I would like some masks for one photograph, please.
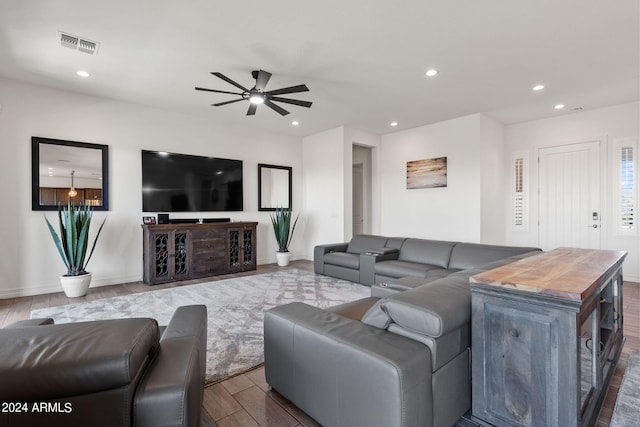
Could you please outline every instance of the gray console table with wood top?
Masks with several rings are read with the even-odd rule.
[[[471,420],[481,425],[518,427],[543,426],[554,427],[591,426],[595,424],[623,345],[623,289],[622,264],[627,252],[565,248],[560,248],[524,259],[471,277],[470,282],[472,297],[472,408]]]

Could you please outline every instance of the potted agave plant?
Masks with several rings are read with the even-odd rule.
[[[271,219],[278,247],[278,251],[276,253],[277,262],[279,266],[288,266],[290,259],[290,253],[288,249],[290,243],[297,223],[298,217],[295,220],[291,225],[292,213],[291,208],[277,208],[275,212],[271,215]]]
[[[106,220],[105,218],[99,228],[87,257],[87,250],[89,246],[89,233],[92,216],[91,206],[75,206],[68,202],[68,206],[59,206],[58,214],[60,234],[58,234],[47,218],[45,219],[52,237],[60,255],[67,269],[67,273],[60,277],[60,282],[67,297],[77,297],[85,295],[91,282],[91,273],[86,271],[86,267],[94,251],[98,238]]]

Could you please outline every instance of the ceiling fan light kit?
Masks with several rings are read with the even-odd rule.
[[[311,108],[312,102],[288,98],[283,98],[277,95],[289,94],[310,91],[305,84],[268,91],[264,90],[272,74],[263,70],[256,70],[251,73],[256,82],[253,88],[249,89],[232,80],[221,73],[217,72],[210,72],[215,76],[240,89],[243,92],[234,92],[198,87],[194,90],[235,95],[239,95],[241,98],[213,104],[211,105],[217,107],[245,100],[251,102],[246,115],[255,115],[258,105],[263,104],[275,111],[284,116],[290,113],[286,110],[273,102],[280,102],[295,105],[307,108]]]

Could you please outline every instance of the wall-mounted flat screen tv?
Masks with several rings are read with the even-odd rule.
[[[243,211],[243,198],[242,161],[227,159],[142,150],[142,195],[144,212],[196,212],[219,211]]]

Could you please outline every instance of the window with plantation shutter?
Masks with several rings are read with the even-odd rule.
[[[621,236],[635,236],[639,234],[638,229],[638,202],[640,195],[639,187],[640,181],[638,170],[639,163],[638,159],[639,155],[638,138],[623,138],[614,140],[611,153],[614,190],[613,198],[614,210],[612,217],[614,233]]]
[[[527,175],[528,152],[519,152],[513,154],[511,158],[511,180],[512,186],[511,190],[512,198],[512,216],[511,220],[514,230],[521,230],[525,231],[527,227],[527,206],[528,202],[527,197]]]
[[[523,190],[523,166],[524,160],[521,158],[517,158],[515,161],[515,182],[514,205],[514,224],[517,226],[522,226],[523,224],[524,209]]]
[[[620,156],[620,197],[619,201],[620,207],[620,215],[619,219],[621,227],[625,229],[634,229],[636,220],[634,195],[635,191],[635,176],[636,172],[634,166],[634,147],[622,145],[619,150]]]

